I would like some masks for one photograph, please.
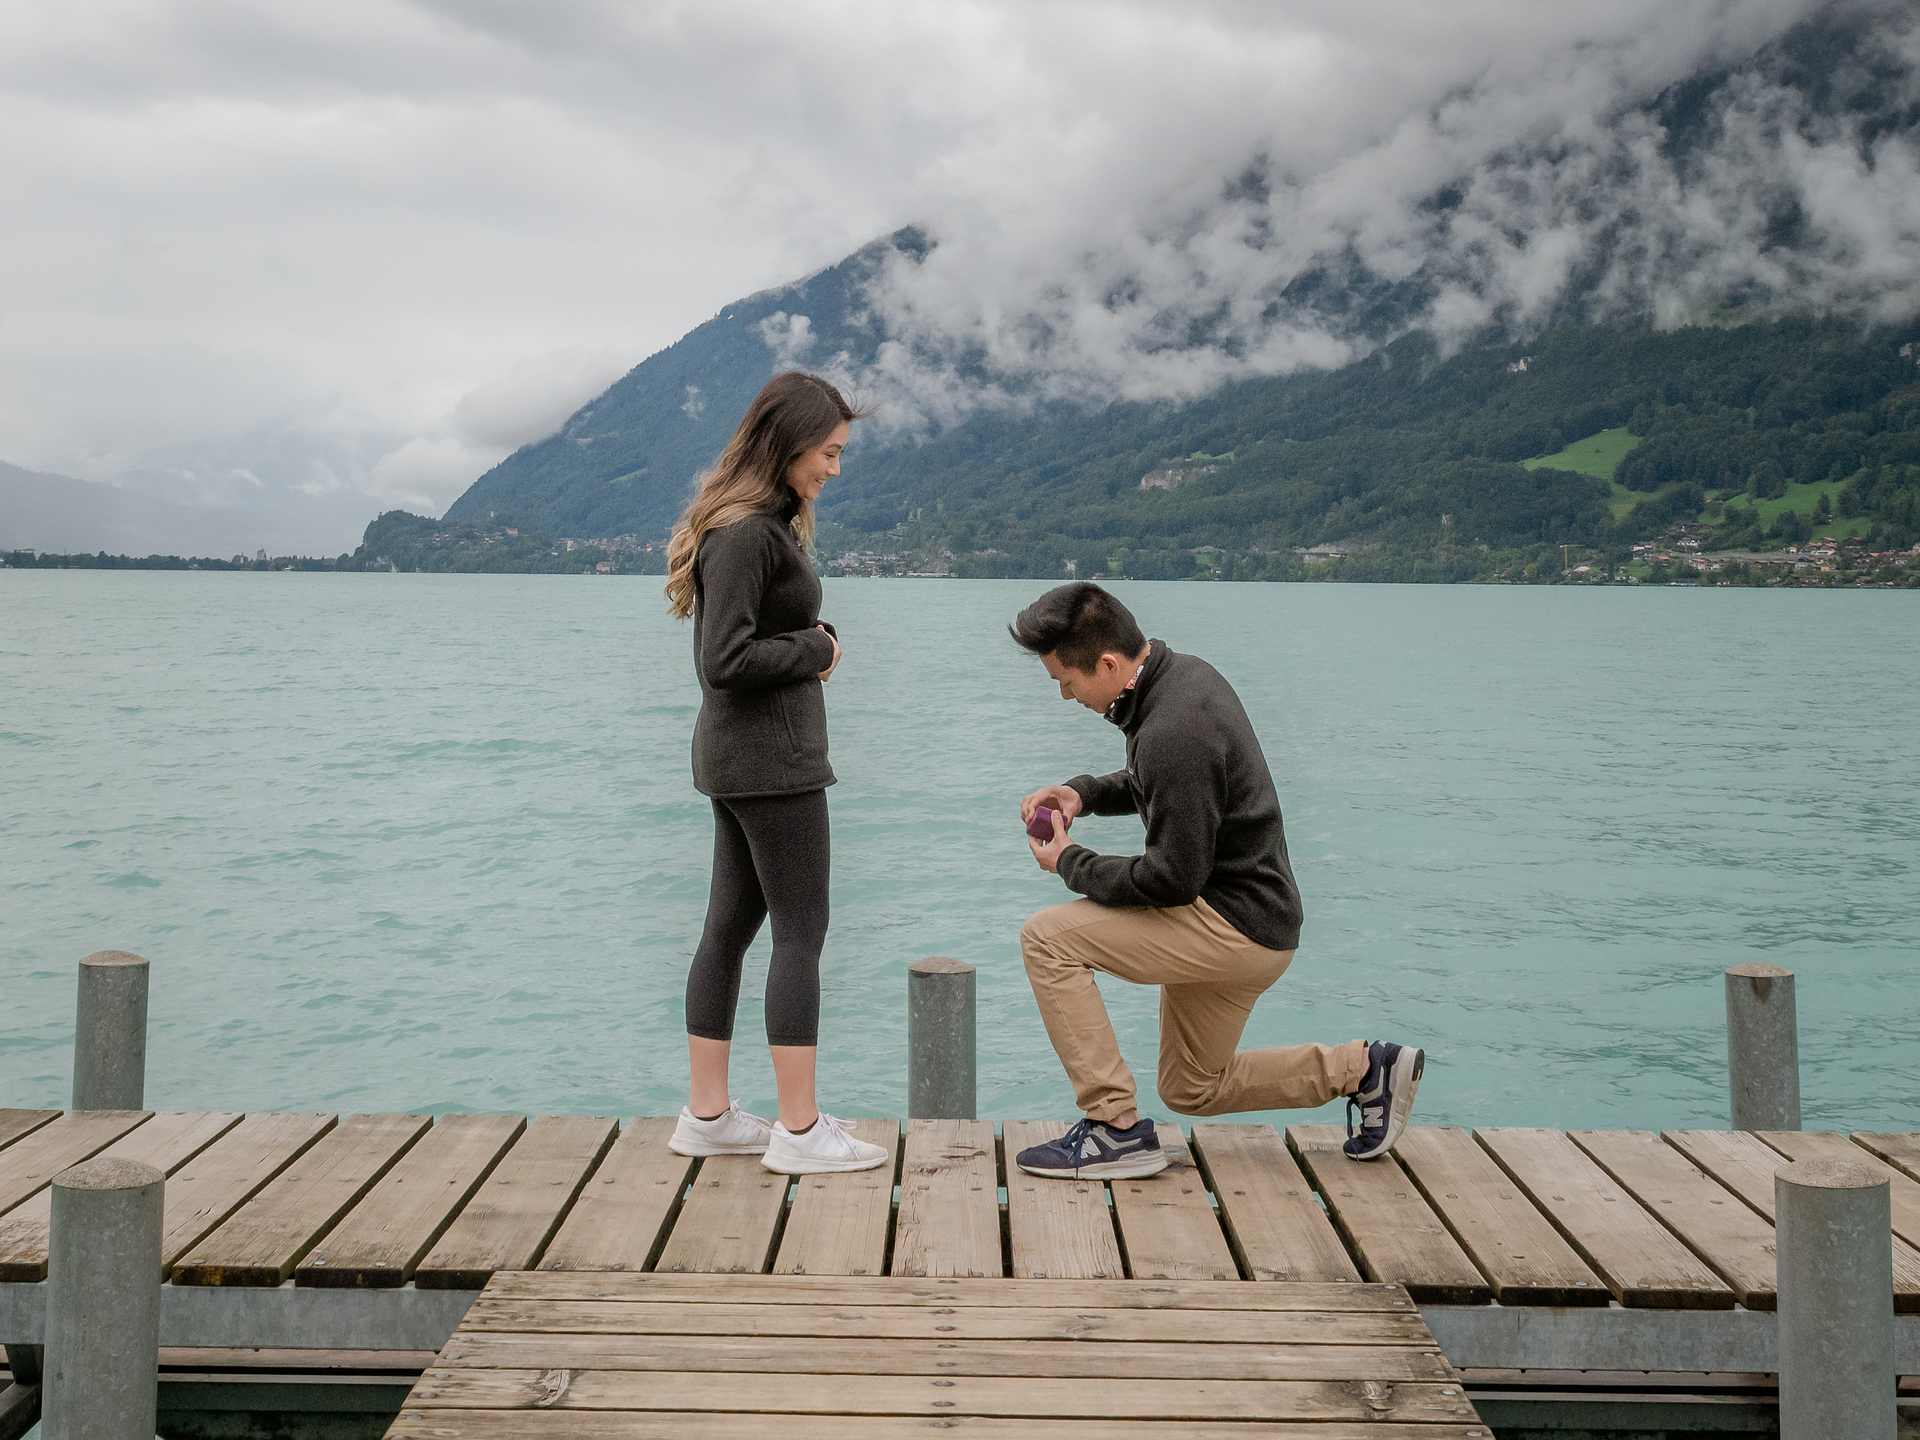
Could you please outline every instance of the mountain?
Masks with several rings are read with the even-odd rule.
[[[251,554],[262,544],[257,526],[236,517],[206,512],[120,487],[33,471],[0,462],[0,549],[32,548],[59,553],[170,554],[227,556],[241,552]]]
[[[812,351],[872,354],[882,336],[860,302],[862,290],[893,251],[911,257],[925,252],[925,237],[907,228],[794,285],[761,292],[728,307],[669,348],[648,359],[571,417],[557,434],[521,449],[478,479],[447,511],[446,519],[471,523],[495,520],[568,536],[665,533],[684,504],[689,482],[723,447],[739,417],[774,370],[772,346],[792,335],[791,319],[800,315]]]
[[[886,386],[905,364],[955,392],[943,425],[860,425],[843,474],[821,502],[823,557],[883,554],[965,574],[1289,575],[1315,546],[1340,550],[1351,573],[1383,578],[1466,578],[1528,563],[1564,544],[1619,550],[1679,526],[1729,547],[1789,543],[1816,525],[1888,546],[1920,542],[1920,326],[1846,273],[1797,191],[1729,186],[1733,163],[1820,146],[1829,164],[1865,166],[1920,137],[1920,86],[1870,27],[1881,12],[1836,7],[1753,58],[1684,80],[1615,122],[1677,185],[1700,184],[1694,204],[1746,204],[1751,252],[1719,282],[1718,256],[1649,210],[1654,191],[1610,197],[1605,166],[1577,200],[1596,215],[1560,298],[1528,312],[1465,262],[1480,252],[1439,243],[1394,276],[1377,273],[1337,236],[1264,305],[1359,358],[1339,368],[1240,378],[1194,398],[1100,403],[1060,399],[1044,372],[996,372],[978,346],[938,349],[890,326],[883,285],[937,254],[937,238],[906,228],[803,280],[739,301],[631,371],[546,439],[522,449],[482,476],[448,511],[448,519],[566,536],[663,535],[754,392],[774,370],[795,364]],[[1438,177],[1422,204],[1435,233],[1474,231],[1487,193],[1538,185],[1567,159],[1550,145],[1514,143],[1472,176]],[[1227,321],[1200,315],[1170,329],[1180,345],[1237,359]],[[1605,435],[1608,464],[1557,459],[1563,448]],[[1621,291],[1619,278],[1656,270],[1677,279],[1664,292]],[[1482,323],[1442,325],[1439,320],[1483,302]],[[1233,182],[1259,200],[1259,175]]]

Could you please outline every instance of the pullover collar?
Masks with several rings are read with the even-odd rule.
[[[1171,653],[1161,640],[1151,640],[1148,656],[1133,686],[1120,694],[1105,713],[1105,717],[1129,735],[1135,733],[1151,706],[1151,691],[1156,681],[1166,669]]]

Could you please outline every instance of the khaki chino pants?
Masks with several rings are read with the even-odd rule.
[[[1199,1115],[1318,1106],[1357,1089],[1367,1068],[1367,1043],[1358,1040],[1335,1046],[1306,1044],[1241,1052],[1237,1048],[1254,1003],[1287,969],[1295,952],[1266,949],[1241,934],[1204,900],[1168,908],[1118,908],[1080,899],[1038,912],[1022,927],[1021,942],[1025,965],[1051,1041],[1076,1090],[1080,1111],[1094,1120],[1109,1124],[1137,1107],[1135,1080],[1122,1057],[1094,978],[1095,971],[1162,988],[1158,1090],[1163,1101],[1178,1113]]]

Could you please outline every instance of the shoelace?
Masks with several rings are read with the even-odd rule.
[[[1089,1118],[1084,1117],[1073,1125],[1059,1143],[1061,1147],[1073,1161],[1076,1175],[1080,1167],[1082,1141],[1090,1134],[1093,1123]]]
[[[730,1097],[729,1104],[730,1108],[737,1117],[752,1123],[757,1129],[770,1130],[771,1122],[765,1118],[743,1108],[737,1098]]]
[[[816,1124],[824,1127],[830,1136],[844,1153],[851,1154],[853,1150],[852,1138],[845,1122],[822,1111],[817,1114]]]

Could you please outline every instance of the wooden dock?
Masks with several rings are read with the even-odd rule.
[[[720,1391],[755,1409],[767,1400],[738,1377],[767,1363],[768,1343],[889,1381],[869,1399],[936,1424],[945,1344],[983,1385],[977,1419],[1011,1422],[1015,1394],[1041,1403],[1048,1383],[1113,1385],[1089,1339],[1148,1366],[1160,1406],[1185,1403],[1169,1380],[1208,1372],[1221,1387],[1329,1384],[1364,1405],[1368,1386],[1450,1385],[1471,1369],[1765,1373],[1774,1365],[1773,1174],[1786,1160],[1839,1153],[1872,1164],[1891,1184],[1898,1369],[1920,1375],[1920,1133],[1574,1132],[1416,1127],[1387,1162],[1347,1162],[1335,1127],[1210,1124],[1161,1131],[1176,1164],[1158,1178],[1109,1184],[1031,1179],[1005,1158],[1064,1123],[861,1120],[858,1133],[895,1151],[893,1169],[789,1181],[742,1157],[693,1162],[670,1153],[668,1118],[179,1113],[0,1110],[0,1343],[29,1347],[43,1338],[50,1179],[95,1154],[138,1159],[166,1173],[162,1345],[444,1352],[397,1434],[414,1437],[547,1432],[446,1428],[463,1395],[595,1413],[633,1395],[632,1381],[600,1378],[537,1405],[557,1372],[692,1374],[696,1353],[737,1358]],[[1472,1416],[1429,1406],[1404,1421],[1428,1437],[1471,1433]],[[1282,1358],[1256,1373],[1150,1369],[1250,1359],[1253,1349]],[[1343,1424],[1331,1391],[1305,1389],[1315,1425]]]
[[[1132,1440],[1171,1433],[1215,1439],[1308,1433],[1322,1440],[1492,1440],[1404,1291],[1394,1286],[1187,1282],[958,1280],[539,1272],[495,1277],[409,1398],[390,1440],[488,1440],[492,1437],[580,1437],[584,1440],[758,1436],[771,1421],[791,1440],[824,1440],[939,1432]]]

